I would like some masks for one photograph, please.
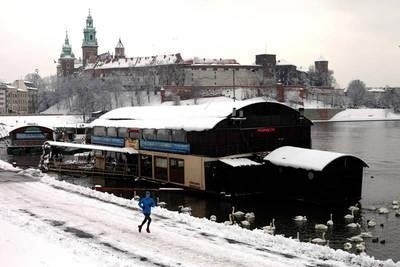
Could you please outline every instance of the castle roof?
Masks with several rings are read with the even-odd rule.
[[[181,55],[179,53],[175,54],[163,55],[159,55],[144,57],[118,58],[113,58],[110,56],[104,59],[99,59],[96,63],[92,64],[88,64],[85,69],[115,69],[124,68],[141,67],[161,65],[178,64],[183,62]]]
[[[116,48],[124,48],[123,44],[122,43],[120,37],[119,40],[116,46]]]

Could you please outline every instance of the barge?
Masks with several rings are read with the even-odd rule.
[[[219,102],[188,106],[163,106],[127,107],[116,109],[104,114],[89,125],[87,139],[91,146],[81,145],[74,150],[73,156],[79,159],[79,149],[86,151],[84,155],[90,159],[80,163],[89,167],[78,170],[89,173],[102,173],[107,176],[115,175],[132,179],[144,179],[160,183],[223,196],[240,196],[262,194],[273,198],[294,199],[322,203],[337,203],[360,201],[363,171],[367,164],[355,156],[311,149],[311,121],[303,116],[302,112],[276,102],[266,102],[260,99],[231,102]],[[64,153],[70,144],[59,142],[46,142],[42,162],[42,168],[61,172],[76,171],[80,168],[76,161],[71,169],[66,162],[56,163],[55,156],[62,146]],[[309,162],[315,160],[319,165],[310,167]],[[322,163],[320,158],[326,158]]]

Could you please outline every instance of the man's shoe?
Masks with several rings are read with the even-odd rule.
[[[139,225],[138,227],[138,231],[141,232],[142,226]]]
[[[151,233],[150,232],[149,228],[146,229],[147,233]]]

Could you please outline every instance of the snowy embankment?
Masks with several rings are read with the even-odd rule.
[[[400,120],[400,113],[395,113],[390,109],[373,109],[363,108],[361,109],[347,109],[338,113],[329,120],[322,120],[328,122],[335,122],[356,121],[373,121],[396,120]],[[322,122],[321,120],[316,122]]]
[[[149,265],[172,266],[346,266],[400,266],[389,260],[384,262],[376,260],[366,255],[355,255],[346,252],[278,236],[269,235],[260,230],[250,230],[202,219],[156,207],[153,214],[152,234],[138,233],[137,226],[143,218],[137,207],[137,201],[120,198],[115,196],[57,180],[37,170],[31,169],[21,171],[13,168],[9,164],[0,162],[0,168],[11,170],[0,173],[0,227],[7,230],[0,235],[0,257],[5,266],[31,266],[53,266],[56,260],[58,266],[143,266]],[[26,253],[27,241],[32,248]]]

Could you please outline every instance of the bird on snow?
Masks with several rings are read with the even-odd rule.
[[[333,226],[334,222],[333,224],[332,214],[331,212],[330,216],[330,220],[327,221],[327,225],[329,226]]]
[[[326,244],[325,233],[324,231],[322,234],[322,238],[315,238],[311,240],[312,243],[321,245]]]

